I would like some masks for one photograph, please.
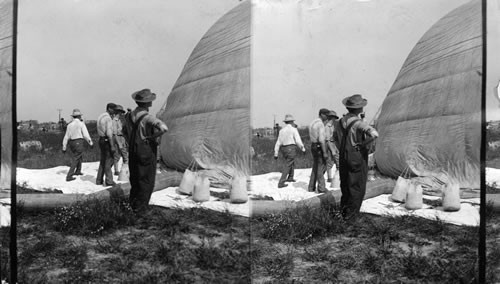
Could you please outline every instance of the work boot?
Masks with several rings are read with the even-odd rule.
[[[289,179],[285,180],[285,182],[296,182],[296,180],[294,179]]]
[[[67,182],[75,180],[76,178],[72,176],[68,177],[66,179]]]
[[[281,188],[289,186],[288,185],[284,183],[280,184],[278,184],[278,188]]]

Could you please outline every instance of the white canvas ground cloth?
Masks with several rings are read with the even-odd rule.
[[[479,198],[462,200],[461,210],[457,212],[444,212],[441,207],[433,208],[425,204],[423,209],[410,211],[405,209],[404,205],[390,201],[390,195],[383,195],[363,201],[361,211],[372,214],[397,216],[402,215],[412,215],[435,220],[437,217],[444,222],[460,225],[479,226]],[[82,168],[83,176],[78,176],[74,181],[66,182],[65,178],[68,168],[64,166],[40,170],[17,169],[17,182],[31,188],[39,190],[58,189],[65,193],[78,193],[87,194],[102,190],[104,186],[94,184],[99,162],[83,163]],[[281,174],[276,172],[260,175],[251,176],[251,189],[248,196],[271,197],[275,200],[287,200],[298,201],[318,195],[307,191],[308,182],[311,169],[296,169],[295,174],[296,183],[289,183],[288,187],[278,189],[277,184]],[[174,208],[204,208],[246,216],[250,215],[251,201],[243,204],[231,204],[228,199],[220,199],[212,196],[209,202],[195,203],[190,196],[181,195],[176,192],[177,187],[170,187],[153,193],[150,204],[160,206]],[[487,176],[487,183],[490,184],[496,181],[500,185],[500,169],[488,168],[486,172]],[[210,188],[214,192],[228,192],[224,189]],[[440,199],[438,197],[424,196],[426,200]],[[1,201],[4,205],[9,203],[8,198]],[[3,219],[5,213],[1,211]],[[337,188],[332,190],[341,190]]]

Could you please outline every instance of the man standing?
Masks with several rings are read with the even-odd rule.
[[[340,185],[342,194],[341,203],[342,216],[347,220],[352,219],[353,221],[358,214],[366,191],[366,187],[368,167],[367,163],[368,159],[368,147],[378,136],[378,132],[372,127],[362,120],[359,116],[363,111],[363,107],[367,105],[367,100],[363,98],[360,94],[356,94],[346,98],[341,102],[346,106],[348,113],[343,118],[335,122],[334,137],[335,142],[339,150],[340,176]]]
[[[285,117],[284,122],[286,126],[280,130],[275,146],[274,151],[274,158],[277,159],[280,148],[286,163],[282,167],[282,175],[278,183],[278,188],[282,188],[287,186],[286,182],[295,182],[294,178],[294,171],[295,161],[297,146],[301,149],[302,152],[305,152],[305,148],[299,134],[297,129],[293,127],[294,119],[292,115],[288,114]]]
[[[319,117],[312,121],[312,122],[309,126],[309,134],[311,142],[311,151],[313,158],[313,163],[312,170],[308,187],[308,191],[316,191],[320,193],[326,192],[324,174],[326,170],[326,162],[328,158],[328,154],[326,146],[325,129],[324,123],[327,119],[327,115],[331,112],[327,109],[323,108],[319,110]]]
[[[74,175],[84,175],[81,171],[83,153],[84,149],[84,139],[88,142],[91,147],[93,147],[93,143],[91,139],[85,124],[82,120],[82,114],[79,109],[74,109],[72,114],[73,120],[67,126],[65,135],[63,139],[62,151],[66,152],[68,142],[72,153],[73,153],[73,159],[66,177],[66,181],[70,181],[75,180]]]
[[[104,184],[107,186],[112,186],[116,184],[113,180],[112,170],[113,160],[113,155],[116,150],[113,142],[112,117],[114,110],[116,106],[114,103],[108,103],[106,107],[106,111],[98,117],[97,122],[97,132],[99,137],[100,157],[100,162],[97,176],[96,180],[96,184],[101,185],[105,175],[105,180]]]
[[[325,128],[326,144],[329,157],[327,161],[327,182],[331,182],[333,186],[333,179],[334,175],[332,171],[334,163],[337,171],[339,168],[339,161],[338,150],[333,141],[334,123],[339,117],[337,115],[335,111],[331,110],[327,116],[327,120],[325,124]]]
[[[124,138],[122,130],[123,126],[123,115],[125,112],[121,105],[116,105],[115,109],[115,113],[112,124],[113,128],[113,140],[115,147],[116,151],[114,153],[114,174],[119,176],[120,169],[118,169],[118,164],[121,157],[124,164],[128,164],[128,156],[127,143],[125,138]]]
[[[130,192],[130,205],[135,212],[142,212],[147,208],[154,186],[156,173],[158,137],[168,131],[168,129],[164,122],[156,118],[147,112],[152,105],[152,101],[156,99],[156,95],[148,89],[143,89],[132,94],[132,98],[136,101],[137,107],[127,115],[123,131],[129,146],[129,165],[131,189]]]

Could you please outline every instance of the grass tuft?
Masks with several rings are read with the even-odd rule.
[[[262,237],[271,240],[278,241],[282,241],[290,243],[306,243],[318,238],[343,232],[345,229],[344,223],[336,210],[322,207],[316,208],[304,206],[305,207],[297,207],[278,214],[271,215],[263,219],[263,229],[261,233]]]
[[[63,233],[87,236],[101,236],[104,232],[121,227],[133,224],[135,219],[134,213],[126,200],[115,201],[95,199],[86,200],[78,202],[73,205],[57,210],[55,216],[54,229]]]

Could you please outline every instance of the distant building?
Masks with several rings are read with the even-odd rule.
[[[500,129],[500,121],[489,121],[488,123],[487,121],[487,125],[486,128],[489,129]]]
[[[17,127],[18,130],[38,130],[39,124],[37,120],[29,120],[25,121],[22,121],[18,122]]]
[[[259,134],[258,138],[259,137],[272,137],[274,134],[274,130],[271,128],[257,128],[252,130],[252,135],[257,137],[257,134]]]
[[[58,123],[54,122],[44,122],[39,124],[39,131],[47,132],[51,132],[58,131],[58,127],[59,127]]]

